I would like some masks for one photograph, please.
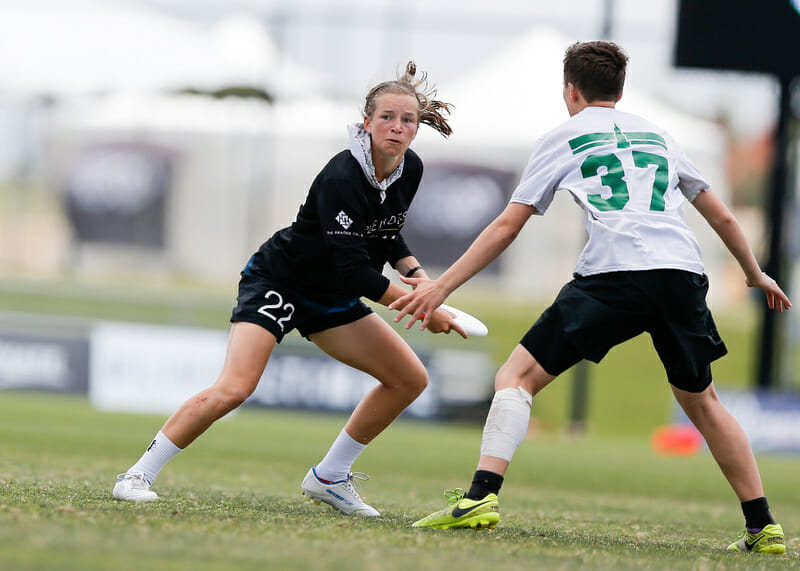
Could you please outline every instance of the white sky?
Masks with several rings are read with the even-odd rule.
[[[611,6],[611,39],[621,44],[630,54],[629,82],[678,107],[709,119],[727,117],[736,131],[754,134],[772,125],[777,112],[777,85],[770,77],[753,74],[676,69],[671,65],[679,0],[407,0],[401,3],[393,0],[136,0],[191,19],[209,20],[239,9],[262,17],[277,43],[301,63],[327,76],[329,85],[341,95],[359,96],[372,82],[392,75],[398,64],[413,56],[445,92],[447,82],[469,72],[469,68],[535,26],[550,26],[576,40],[599,39],[603,33],[606,10]]]
[[[395,0],[0,0],[0,10],[40,10],[43,29],[22,36],[28,43],[21,54],[37,51],[54,54],[42,60],[50,64],[26,64],[20,54],[17,65],[23,67],[0,78],[0,86],[35,70],[40,82],[77,75],[84,78],[104,67],[109,81],[114,81],[114,67],[99,63],[102,49],[72,59],[86,62],[86,69],[72,70],[63,62],[73,43],[64,39],[65,17],[54,17],[52,13],[89,14],[96,8],[131,14],[144,24],[122,33],[108,28],[102,40],[108,47],[105,60],[137,64],[143,80],[163,82],[188,74],[195,77],[229,66],[205,45],[198,46],[190,70],[180,57],[158,57],[194,45],[185,41],[173,50],[167,47],[178,35],[192,39],[234,14],[252,16],[262,23],[275,46],[292,60],[280,70],[296,76],[294,64],[309,70],[329,95],[357,101],[371,84],[393,76],[400,65],[413,58],[446,95],[449,83],[456,82],[535,27],[551,27],[572,40],[588,40],[602,37],[609,6],[611,11],[611,38],[621,44],[631,56],[628,83],[676,107],[708,119],[727,118],[736,132],[757,134],[775,123],[778,90],[772,78],[758,75],[675,69],[672,64],[678,0]],[[14,46],[8,45],[13,27],[0,37],[1,51],[13,57]],[[110,44],[117,38],[133,45],[135,52],[115,51]],[[86,26],[93,18],[79,17],[72,28]],[[167,22],[144,23],[166,16]],[[120,77],[120,81],[131,84],[132,78]],[[162,67],[160,77],[154,67]],[[176,33],[162,33],[168,28]]]

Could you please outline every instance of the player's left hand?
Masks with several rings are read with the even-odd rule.
[[[788,297],[778,285],[776,281],[769,276],[763,271],[759,276],[752,280],[748,279],[746,282],[749,287],[758,287],[764,291],[767,299],[768,307],[779,312],[790,309],[792,305]]]
[[[432,317],[429,321],[427,328],[431,333],[443,333],[448,334],[452,331],[456,331],[462,338],[467,339],[468,335],[462,327],[457,322],[454,315],[442,308],[438,308],[434,312]],[[412,320],[405,328],[409,328]]]

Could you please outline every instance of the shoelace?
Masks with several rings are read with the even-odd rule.
[[[370,479],[370,476],[365,473],[359,472],[351,472],[353,473],[348,473],[346,486],[350,488],[353,494],[360,499],[359,490],[360,492],[360,481],[366,481]]]
[[[447,499],[447,506],[453,505],[459,502],[464,496],[464,490],[460,488],[456,488],[453,490],[445,490],[444,494]]]
[[[145,477],[144,473],[138,472],[133,473],[122,473],[117,475],[117,480],[119,481],[125,479],[131,480],[131,487],[135,489],[145,489],[149,488],[150,484]]]
[[[735,543],[739,545],[740,549],[743,549],[749,551],[753,548],[748,544],[747,539],[748,533],[747,528],[739,533],[735,542]]]

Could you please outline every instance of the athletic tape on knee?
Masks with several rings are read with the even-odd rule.
[[[495,393],[484,428],[481,444],[481,455],[496,457],[510,462],[517,448],[521,445],[525,438],[529,424],[532,401],[532,395],[520,387],[503,389]]]

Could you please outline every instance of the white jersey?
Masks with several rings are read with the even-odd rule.
[[[700,192],[709,189],[710,185],[664,130],[637,116],[606,107],[588,107],[545,135],[538,141],[511,201],[534,206],[541,215],[547,210],[557,190],[566,189],[584,210],[588,240],[578,260],[575,273],[583,276],[616,271],[662,269],[681,269],[700,274],[704,272],[700,246],[685,222],[685,199],[692,202]]]

